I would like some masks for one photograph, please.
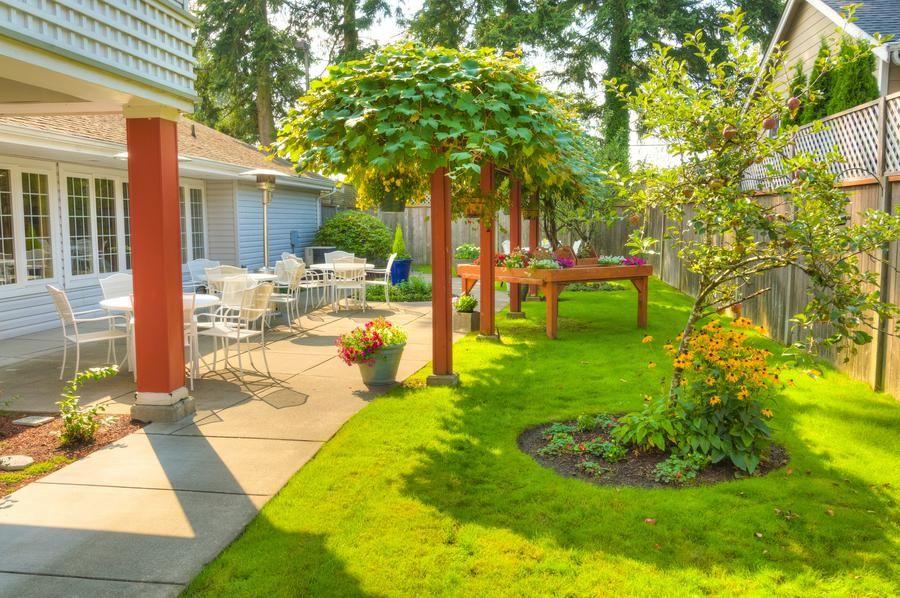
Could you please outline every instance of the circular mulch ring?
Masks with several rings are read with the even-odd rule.
[[[649,488],[686,488],[702,485],[710,485],[745,478],[762,476],[785,465],[789,458],[786,448],[773,443],[768,458],[761,462],[756,472],[751,476],[726,461],[709,465],[698,473],[696,482],[689,485],[677,485],[660,482],[655,479],[655,467],[669,456],[657,450],[631,449],[621,461],[608,462],[601,458],[587,453],[566,452],[555,455],[543,455],[538,452],[548,444],[546,431],[554,424],[550,423],[526,429],[518,438],[518,447],[543,466],[552,469],[564,477],[580,479],[594,484],[608,486],[631,486]],[[597,430],[585,432],[576,431],[572,434],[577,445],[599,438],[609,440],[608,432]],[[599,475],[594,475],[582,468],[581,463],[592,460],[605,470]],[[574,426],[576,421],[560,422]]]

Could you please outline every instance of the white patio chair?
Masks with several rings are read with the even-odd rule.
[[[502,252],[508,255],[509,254],[511,249],[509,240],[504,240],[501,245],[502,249]]]
[[[191,280],[190,284],[194,293],[201,287],[207,286],[206,275],[206,270],[212,268],[220,267],[220,262],[212,260],[200,258],[188,262],[187,266]]]
[[[312,306],[316,308],[328,301],[329,295],[333,289],[334,275],[332,271],[326,271],[306,269],[300,283],[299,290],[304,291],[305,299],[304,313],[308,312],[310,307],[310,300],[315,293],[315,299]]]
[[[394,253],[389,256],[386,267],[387,268],[370,270],[366,272],[366,286],[383,286],[385,294],[385,301],[390,308],[390,290],[392,286],[391,277],[391,269],[397,254]],[[368,276],[373,276],[376,278],[370,279]]]
[[[329,252],[324,254],[325,263],[333,263],[339,259],[348,258],[353,258],[355,254],[344,251],[337,251]]]
[[[574,242],[572,246],[572,250],[576,257],[577,258],[580,249],[583,243],[582,240],[579,239]]]
[[[209,292],[216,295],[221,295],[222,291],[222,284],[225,279],[237,276],[248,276],[248,269],[227,265],[220,265],[214,267],[205,269],[207,287]]]
[[[102,294],[104,299],[111,299],[133,295],[133,275],[125,273],[116,273],[107,277],[99,279]],[[127,316],[124,327],[120,322],[111,322],[111,325],[116,325],[127,330],[128,325],[133,323],[133,316]]]
[[[294,331],[294,322],[297,316],[300,286],[306,270],[305,265],[296,260],[290,259],[276,262],[275,273],[277,277],[274,286],[274,291],[269,302],[275,307],[282,305],[290,330]]]
[[[107,313],[100,309],[74,312],[65,292],[51,285],[47,285],[47,289],[54,303],[61,321],[63,336],[63,355],[59,380],[63,379],[67,357],[68,343],[74,343],[76,352],[75,363],[75,372],[79,372],[80,360],[80,348],[82,344],[106,341],[108,344],[107,363],[109,363],[111,354],[113,363],[118,363],[115,345],[116,339],[128,339],[128,331],[120,329],[119,324],[128,327],[128,319],[121,315],[107,315],[96,317],[82,317],[88,314],[95,313]],[[79,330],[79,325],[91,322],[107,322],[110,326],[105,330],[83,332]]]
[[[354,297],[361,302],[363,310],[367,309],[366,297],[365,258],[344,258],[344,261],[334,262],[334,274],[332,306],[333,311],[339,311],[340,301]]]
[[[260,338],[260,348],[262,352],[266,375],[271,377],[266,356],[265,333],[265,327],[262,323],[268,313],[271,296],[274,288],[271,283],[264,283],[247,288],[243,291],[240,309],[233,315],[218,315],[210,328],[200,331],[199,336],[210,336],[216,339],[214,354],[213,369],[217,368],[218,360],[218,340],[222,339],[224,346],[226,367],[230,366],[229,355],[231,345],[234,343],[238,360],[238,377],[242,379],[240,372],[244,372],[242,354],[247,351],[250,358],[251,366],[258,371],[252,357],[252,350],[241,346],[258,337]],[[259,329],[253,327],[258,323],[260,324]]]
[[[290,252],[282,252],[281,257],[282,261],[286,261],[290,259],[296,260],[302,262],[304,262],[303,258],[300,257]]]
[[[194,314],[196,305],[196,294],[191,293],[183,296],[184,347],[188,350],[189,361],[188,374],[190,390],[194,390],[194,379],[199,375],[199,350],[198,321]]]

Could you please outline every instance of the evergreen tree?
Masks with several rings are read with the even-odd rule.
[[[837,113],[878,98],[880,93],[875,74],[876,63],[874,54],[868,51],[865,59],[848,62],[834,71],[831,77],[827,111],[828,115]],[[859,51],[856,45],[870,51],[869,44],[863,41],[857,41],[845,36],[839,50],[841,56],[857,55]]]
[[[807,82],[807,78],[801,61],[798,61],[795,65],[792,78],[789,85],[789,92],[790,96],[799,98],[804,92]],[[802,112],[798,111],[791,119],[790,122],[796,124],[800,122]]]
[[[832,86],[831,81],[834,72],[823,69],[831,54],[831,50],[827,40],[823,38],[816,58],[809,75],[808,82],[810,88],[808,98],[800,113],[798,121],[804,124],[820,119],[828,115],[828,103]]]

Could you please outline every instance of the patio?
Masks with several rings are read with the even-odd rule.
[[[383,314],[410,333],[397,378],[403,379],[428,364],[431,348],[431,305],[411,303],[336,314],[325,308],[299,318],[303,331],[292,335],[282,323],[267,335],[267,352],[273,378],[245,374],[243,385],[229,370],[203,371],[195,383],[196,414],[175,423],[154,423],[7,496],[0,506],[0,521],[5,539],[0,594],[39,595],[66,593],[123,593],[176,594],[198,571],[235,538],[268,499],[352,416],[383,391],[366,388],[356,370],[337,360],[334,343],[337,336],[368,320]],[[3,343],[0,379],[5,398],[18,397],[6,408],[12,411],[53,412],[62,383],[57,379],[60,358],[58,329]],[[124,373],[83,388],[82,403],[104,402],[109,413],[129,413],[135,387],[131,373]],[[100,365],[106,358],[105,342],[82,355],[86,366]],[[208,357],[212,346],[203,344],[204,357]]]

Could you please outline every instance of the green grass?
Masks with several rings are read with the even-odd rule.
[[[49,473],[73,461],[73,459],[62,456],[55,456],[43,461],[34,463],[23,469],[18,471],[4,471],[0,472],[0,496],[9,492],[20,483],[31,478]]]
[[[619,412],[640,407],[644,393],[657,393],[670,369],[661,345],[676,334],[686,315],[687,298],[656,281],[651,287],[649,331],[655,341],[642,345],[643,331],[635,329],[635,292],[565,294],[560,304],[560,339],[549,342],[543,335],[543,304],[526,303],[527,321],[498,319],[504,343],[482,343],[469,336],[455,346],[456,368],[463,382],[459,389],[403,388],[375,401],[347,423],[262,511],[241,537],[205,569],[188,588],[188,595],[454,595],[467,596],[772,594],[793,595],[898,595],[898,448],[900,444],[900,410],[894,400],[828,369],[817,381],[797,370],[786,373],[797,382],[782,394],[774,420],[777,438],[791,453],[790,465],[767,476],[690,489],[600,488],[544,469],[517,448],[516,437],[527,426],[603,411]],[[788,521],[775,510],[800,514]]]

